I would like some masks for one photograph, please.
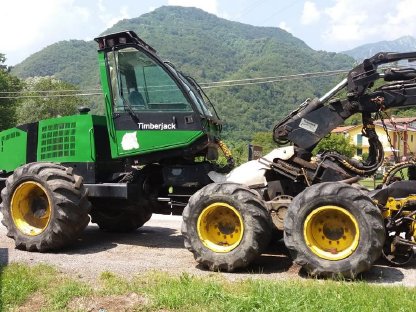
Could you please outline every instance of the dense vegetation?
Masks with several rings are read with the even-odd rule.
[[[77,108],[82,101],[78,96],[74,95],[78,92],[77,87],[73,85],[50,76],[29,78],[22,80],[16,77],[10,73],[11,68],[5,65],[6,59],[5,55],[0,52],[0,131],[6,129],[13,127],[18,124],[24,124],[42,119],[73,114],[77,113]]]
[[[162,7],[152,12],[136,18],[121,21],[104,32],[109,33],[127,29],[134,31],[157,50],[160,56],[171,61],[185,73],[195,77],[202,85],[207,82],[264,77],[274,77],[294,74],[341,69],[350,69],[353,59],[345,55],[312,50],[303,42],[282,29],[267,27],[256,27],[222,19],[195,8],[169,7]],[[220,115],[226,121],[225,137],[232,141],[251,140],[254,132],[261,131],[270,132],[274,123],[309,97],[319,96],[329,89],[339,77],[322,77],[269,83],[205,89],[216,106]],[[72,40],[54,44],[33,55],[14,68],[13,73],[21,77],[53,75],[57,78],[77,85],[82,89],[90,89],[99,87],[98,69],[96,58],[96,43]],[[92,97],[83,103],[93,107],[96,112],[98,99]]]
[[[16,109],[16,118],[17,124],[23,124],[38,121],[38,120],[60,116],[72,115],[77,113],[77,107],[81,101],[79,97],[73,95],[76,90],[73,85],[51,77],[37,77],[26,79],[24,89],[25,100],[22,100]],[[46,92],[43,90],[49,90]]]
[[[15,111],[17,104],[17,100],[14,98],[18,92],[22,89],[22,84],[20,80],[10,74],[9,69],[5,64],[6,58],[4,54],[0,53],[0,117],[0,130],[6,129],[14,125],[16,121],[15,118]]]

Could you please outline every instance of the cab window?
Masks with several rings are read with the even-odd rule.
[[[131,109],[135,111],[192,111],[191,107],[181,90],[164,68],[144,53],[131,47],[108,53],[108,57],[110,68],[110,75],[114,100],[114,111],[119,112]]]

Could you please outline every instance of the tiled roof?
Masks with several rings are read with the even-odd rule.
[[[385,119],[385,124],[388,130],[393,131],[397,130],[398,131],[416,131],[416,128],[412,127],[407,125],[407,123],[400,123],[394,120],[394,126],[390,121],[386,120]],[[375,125],[382,126],[382,125],[381,121],[378,120],[374,122]]]
[[[336,128],[331,131],[333,133],[343,133],[347,132],[352,129],[358,127],[362,125],[352,125],[350,126],[341,126]]]
[[[416,121],[416,117],[398,117],[392,116],[392,118],[393,122],[398,123],[407,123],[405,124],[410,123]]]

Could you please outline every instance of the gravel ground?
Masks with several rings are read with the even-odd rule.
[[[175,274],[185,272],[193,275],[206,276],[212,274],[220,274],[225,278],[233,280],[243,278],[258,278],[279,280],[284,279],[306,279],[297,266],[292,264],[282,243],[278,243],[273,246],[247,269],[234,273],[213,273],[205,270],[197,265],[193,258],[192,254],[183,247],[183,239],[180,233],[181,217],[154,215],[150,221],[137,231],[127,234],[115,234],[103,232],[94,224],[90,224],[79,241],[58,253],[32,253],[14,249],[14,241],[6,236],[6,230],[4,226],[0,225],[0,264],[15,262],[38,263],[47,263],[59,268],[62,272],[88,279],[95,279],[102,271],[110,271],[128,277],[148,271],[163,271]],[[371,283],[401,285],[416,287],[416,260],[411,265],[404,268],[396,268],[387,266],[382,263],[378,263],[368,272],[363,275],[363,279]]]

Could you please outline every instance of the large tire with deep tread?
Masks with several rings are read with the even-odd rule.
[[[368,196],[359,190],[347,184],[341,183],[328,182],[311,186],[295,197],[288,210],[285,221],[284,241],[295,263],[301,266],[309,275],[334,278],[342,277],[352,279],[362,272],[368,270],[381,254],[385,238],[385,229],[383,219],[379,209]],[[332,244],[333,248],[324,249]],[[347,242],[351,237],[351,243]],[[340,247],[336,247],[338,243]]]
[[[91,211],[91,222],[97,224],[101,230],[112,232],[127,233],[135,230],[144,225],[152,216],[152,209],[149,203],[138,204],[130,202],[126,200],[112,200],[110,199],[104,200],[99,199],[93,202],[93,207]]]
[[[152,164],[146,166],[140,170],[137,180],[133,183],[137,184],[137,191],[139,200],[136,202],[131,200],[125,199],[97,198],[91,199],[92,203],[91,216],[91,222],[97,224],[101,230],[119,233],[126,233],[134,231],[144,225],[151,217],[154,210],[157,210],[159,204],[155,198],[158,195],[152,194],[163,182],[162,177],[162,168],[158,165]]]
[[[6,186],[1,192],[2,201],[1,206],[3,217],[2,223],[7,227],[7,235],[15,240],[16,248],[24,250],[45,252],[51,250],[56,250],[69,244],[79,237],[89,222],[90,203],[87,197],[87,191],[83,184],[82,177],[74,174],[72,168],[52,163],[30,163],[17,168],[14,172],[6,181]]]
[[[242,185],[233,183],[212,183],[201,189],[192,196],[183,212],[182,232],[184,239],[185,247],[192,252],[197,262],[213,271],[225,271],[230,272],[240,268],[247,267],[255,258],[261,254],[268,245],[272,234],[272,221],[258,193]],[[227,245],[221,246],[221,243],[215,243],[214,239],[208,239],[210,245],[204,242],[204,235],[209,236],[210,234],[208,227],[217,229],[221,236],[227,234],[231,237],[232,230],[227,229],[222,232],[221,219],[221,209],[225,210],[225,214],[229,214],[241,223],[242,228],[240,239],[231,238],[231,247]],[[207,213],[207,209],[212,209],[213,206],[214,210]],[[240,235],[235,230],[233,234]],[[218,221],[213,220],[218,216]],[[211,213],[217,215],[210,216]],[[204,232],[209,234],[200,234]]]

